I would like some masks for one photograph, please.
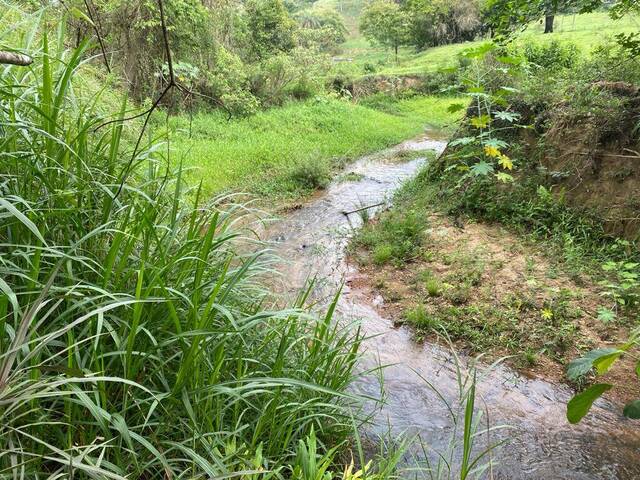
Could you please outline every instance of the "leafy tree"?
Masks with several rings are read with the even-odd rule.
[[[246,14],[251,44],[252,53],[259,59],[263,59],[274,54],[291,51],[295,46],[296,23],[291,17],[282,0],[248,0],[246,7]]]
[[[401,9],[399,5],[390,0],[375,0],[363,10],[360,22],[360,30],[365,37],[370,40],[394,49],[396,60],[398,59],[398,47],[410,44],[410,32],[411,24],[409,15]]]
[[[461,0],[454,2],[443,0],[406,0],[401,7],[409,15],[411,22],[411,44],[420,48],[464,41],[473,40],[480,30],[482,25],[480,0]]]
[[[564,11],[572,11],[582,13],[591,12],[599,8],[612,5],[610,1],[605,0],[488,0],[485,6],[485,14],[487,21],[494,33],[503,34],[525,27],[531,22],[545,17],[545,33],[552,33],[555,15]],[[640,4],[635,0],[618,0],[611,6],[610,13],[613,18],[620,18],[628,13],[640,11]]]
[[[295,17],[302,29],[301,36],[301,41],[309,40],[318,45],[323,49],[330,49],[344,42],[346,39],[348,31],[344,23],[343,18],[336,10],[325,8],[304,9],[296,14]]]

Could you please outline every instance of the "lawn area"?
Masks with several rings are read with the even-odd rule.
[[[189,118],[185,116],[173,117],[171,146],[174,160],[182,159],[184,166],[190,169],[189,176],[192,182],[202,181],[204,193],[209,195],[232,190],[241,190],[273,197],[297,197],[326,184],[334,170],[354,158],[386,147],[421,133],[427,127],[438,129],[451,128],[457,117],[447,112],[447,106],[457,99],[450,97],[416,97],[402,100],[386,100],[380,105],[364,106],[333,99],[310,100],[264,111],[250,117],[227,120],[223,115],[214,113],[194,117],[191,126],[191,139],[189,133]]]
[[[364,65],[368,64],[374,67],[376,74],[399,75],[427,73],[455,65],[457,54],[464,49],[478,45],[481,41],[461,43],[430,48],[421,52],[416,52],[414,48],[406,47],[400,49],[397,63],[392,51],[371,44],[357,32],[352,30],[352,38],[343,44],[343,52],[335,58],[334,73],[355,76],[365,75]],[[636,31],[640,30],[640,18],[629,15],[618,21],[613,21],[605,11],[582,15],[562,15],[557,17],[553,34],[543,34],[543,24],[533,23],[521,34],[515,43],[544,42],[555,40],[575,43],[582,51],[588,53],[597,45],[616,34]]]

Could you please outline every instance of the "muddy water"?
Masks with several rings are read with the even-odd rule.
[[[338,308],[341,319],[360,320],[364,333],[372,337],[366,341],[362,369],[379,364],[390,365],[383,370],[385,399],[384,405],[376,410],[369,434],[391,428],[392,434],[413,433],[434,448],[443,452],[451,436],[452,423],[444,403],[425,383],[417,373],[430,381],[446,399],[455,399],[458,393],[456,370],[450,351],[436,345],[415,343],[408,329],[394,327],[391,321],[378,315],[373,302],[357,291],[349,289],[349,280],[358,275],[357,270],[346,262],[344,250],[350,233],[361,224],[357,213],[346,216],[342,212],[385,201],[401,184],[415,174],[425,161],[423,157],[404,163],[389,162],[385,159],[400,150],[443,150],[445,143],[423,138],[357,161],[349,170],[361,176],[359,181],[333,183],[328,189],[303,207],[287,216],[270,229],[269,235],[277,252],[287,262],[282,267],[287,288],[295,293],[313,275],[323,279],[315,291],[317,297],[330,297],[341,282],[347,282]],[[481,399],[477,404],[487,413],[492,425],[508,425],[509,429],[494,431],[492,440],[510,438],[492,457],[497,464],[492,473],[494,479],[640,479],[640,434],[634,423],[621,417],[614,408],[603,401],[597,403],[588,419],[578,426],[570,426],[565,418],[565,405],[571,393],[567,387],[521,376],[504,365],[485,370],[478,387]],[[375,376],[362,377],[353,388],[376,398],[380,394],[380,386]]]

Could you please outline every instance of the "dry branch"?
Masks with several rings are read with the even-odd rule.
[[[27,66],[34,62],[32,58],[26,55],[10,52],[4,51],[0,51],[0,64],[8,64],[22,66]]]

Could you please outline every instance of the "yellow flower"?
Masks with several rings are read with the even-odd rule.
[[[490,145],[485,145],[484,147],[484,151],[487,156],[497,158],[495,157],[500,157],[501,155],[500,151],[495,147]]]

